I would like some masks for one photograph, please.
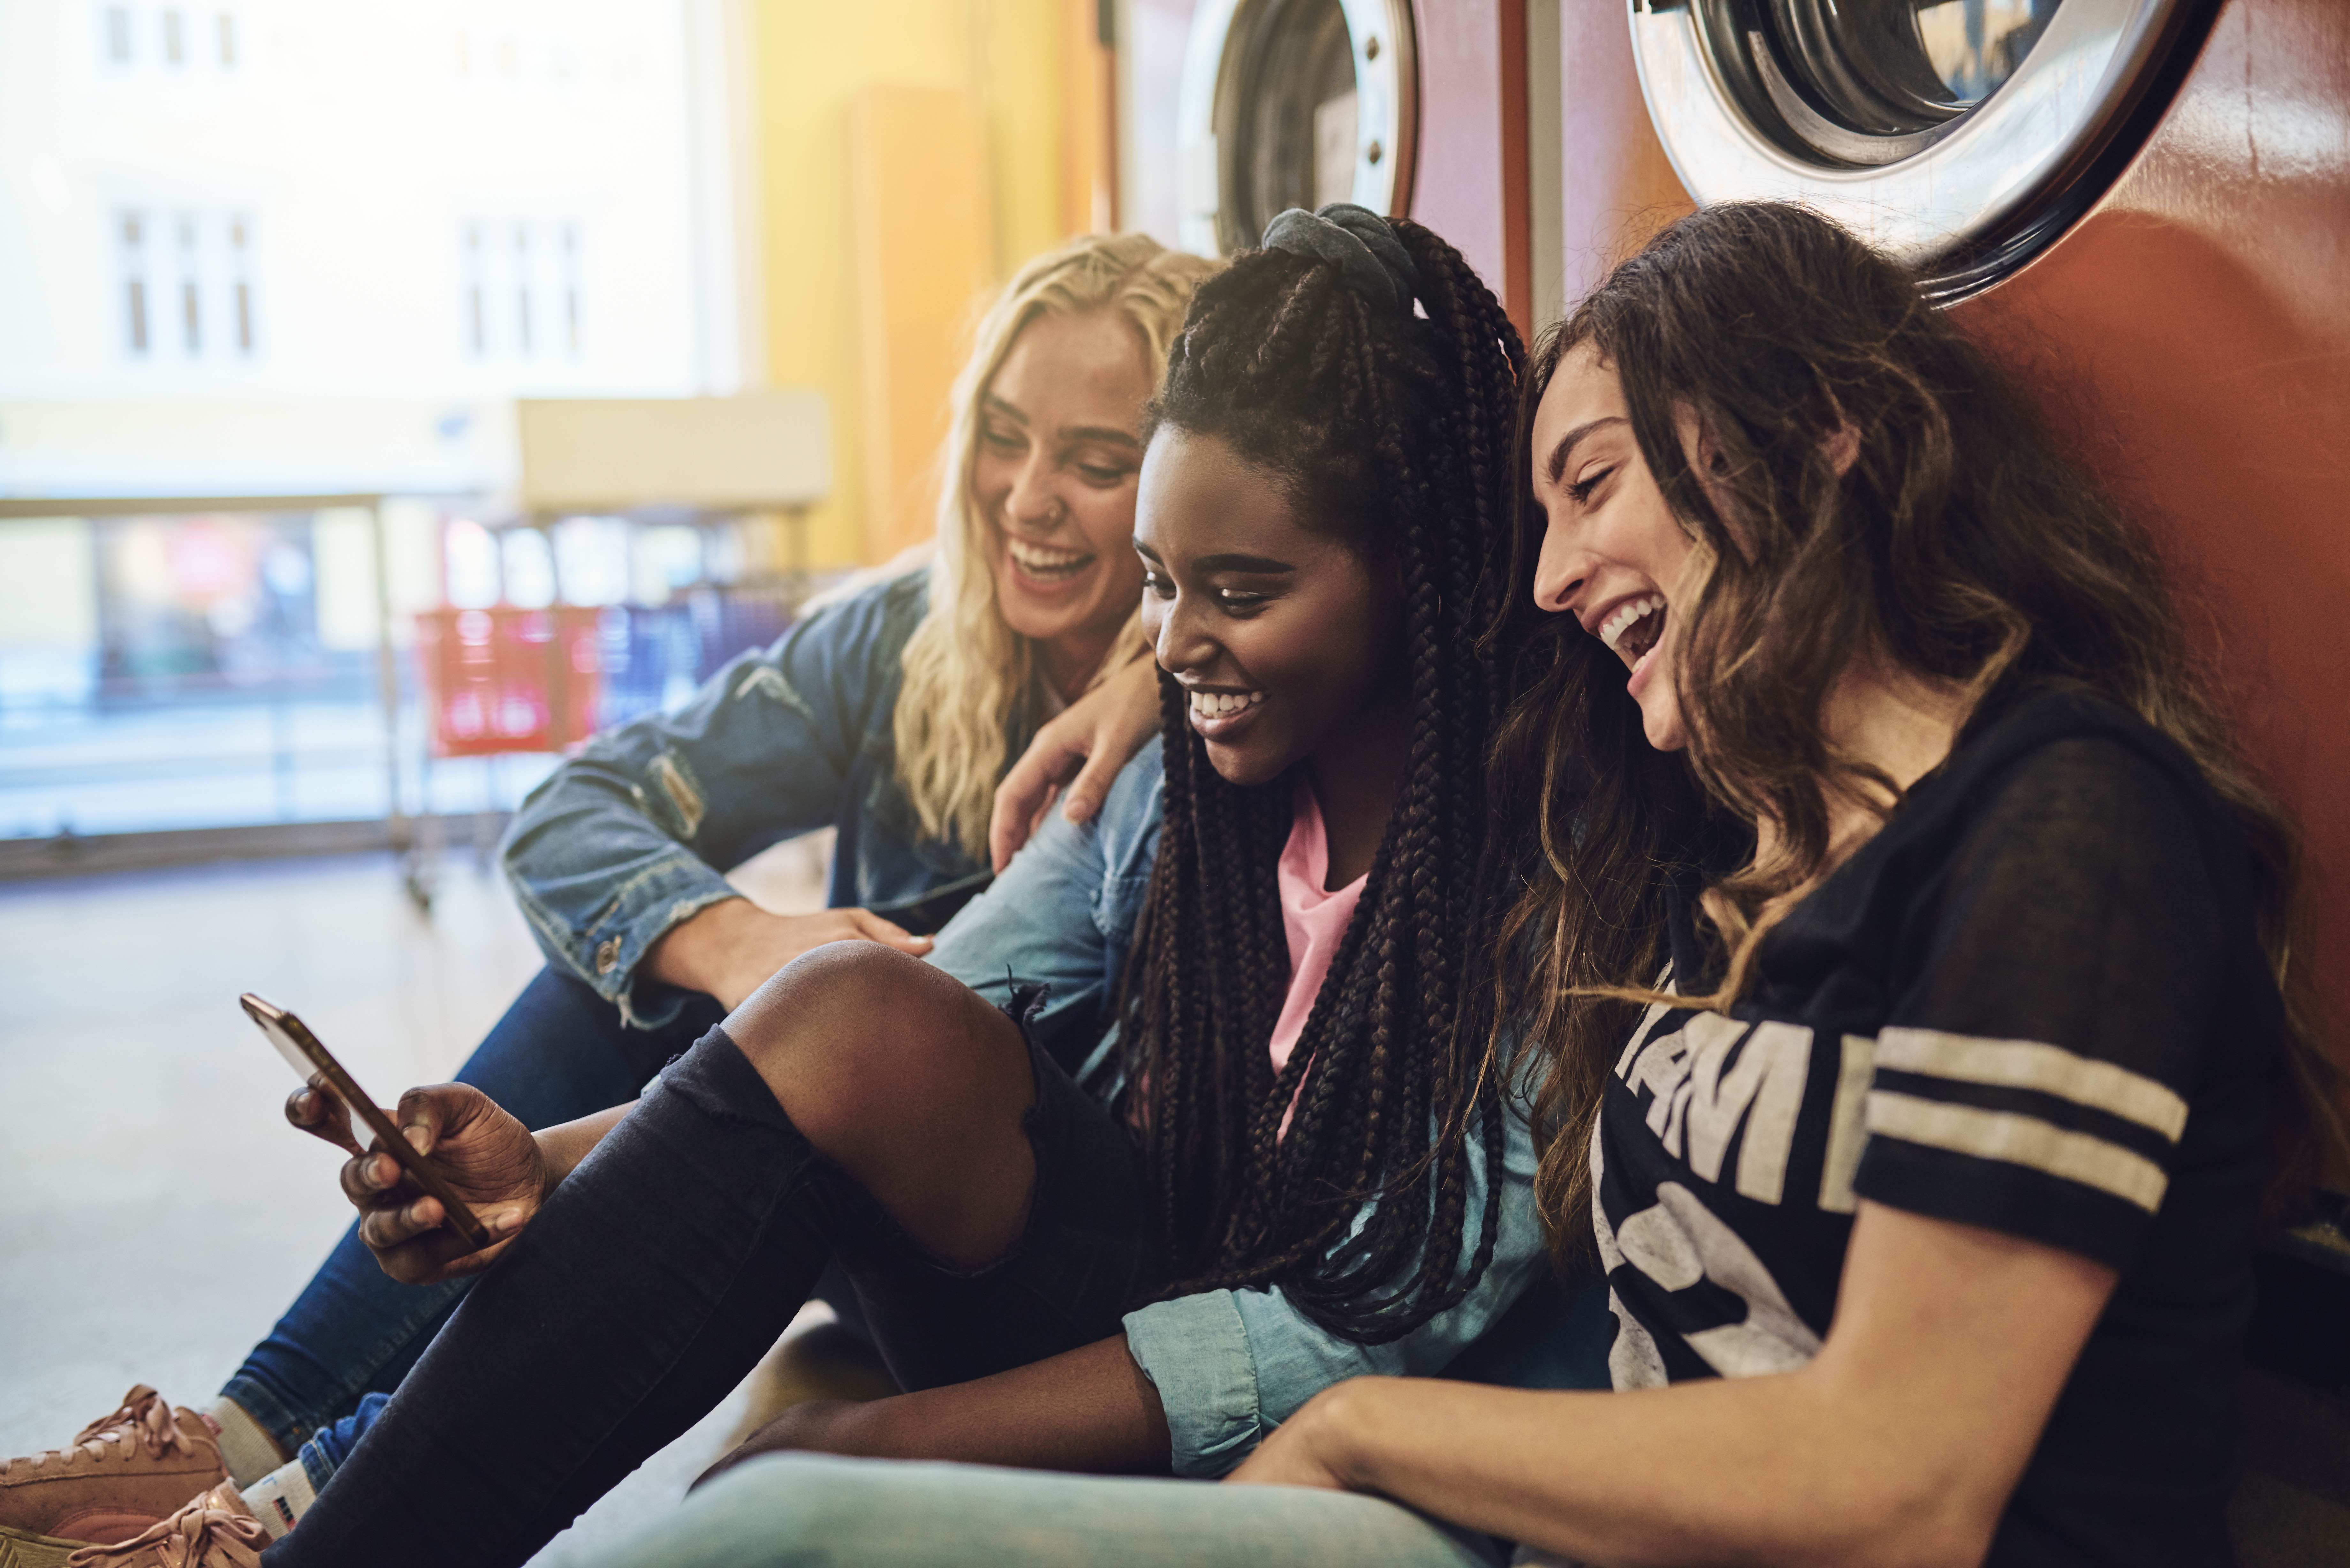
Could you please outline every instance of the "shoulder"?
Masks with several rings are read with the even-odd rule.
[[[908,636],[928,610],[930,575],[926,566],[910,569],[886,568],[857,574],[843,583],[813,597],[804,608],[802,624],[811,628],[891,628],[901,638]]]
[[[2213,846],[2234,837],[2226,811],[2195,762],[2176,742],[2126,709],[2084,691],[2051,688],[2022,693],[1971,724],[1948,761],[1912,793],[1927,836],[1975,839],[2060,831],[2076,849],[2162,844],[2179,847],[2182,836]]]
[[[928,609],[928,571],[919,568],[892,575],[863,574],[810,601],[773,652],[779,659],[813,656],[827,659],[861,655],[895,666],[896,659]]]

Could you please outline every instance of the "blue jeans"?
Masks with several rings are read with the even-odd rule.
[[[471,1280],[421,1287],[399,1283],[383,1273],[352,1226],[275,1327],[222,1390],[292,1454],[320,1428],[342,1420],[345,1428],[331,1458],[338,1460],[380,1402],[351,1419],[363,1396],[395,1388],[469,1289]],[[617,1007],[579,980],[550,967],[533,979],[456,1075],[457,1081],[476,1086],[533,1129],[567,1122],[634,1099],[671,1057],[686,1050],[724,1014],[714,999],[694,994],[665,1025],[649,1032],[626,1026]]]
[[[1440,1523],[1390,1501],[1355,1494],[1288,1488],[1221,1486],[1201,1481],[1090,1477],[974,1466],[794,1455],[754,1459],[690,1495],[679,1511],[609,1545],[562,1559],[563,1568],[1090,1568],[1111,1563],[1122,1568],[1492,1568],[1506,1560],[1505,1549],[1490,1538]]]

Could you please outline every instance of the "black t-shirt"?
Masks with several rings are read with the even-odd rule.
[[[1829,1331],[1856,1198],[2027,1239],[2095,1259],[2121,1273],[2005,1513],[1988,1561],[1997,1564],[2217,1564],[2231,1560],[2222,1517],[2232,1458],[2235,1349],[2251,1304],[2251,1251],[2282,1032],[2282,1008],[2256,940],[2248,854],[2240,834],[2186,755],[2131,714],[2085,695],[2042,688],[1985,711],[1868,842],[1763,939],[1755,982],[1731,1014],[1652,1007],[1615,1064],[1593,1146],[1596,1226],[1618,1324],[1610,1363],[1617,1388],[1790,1370],[1808,1361]],[[1711,991],[1720,961],[1690,898],[1676,918],[1673,992]]]

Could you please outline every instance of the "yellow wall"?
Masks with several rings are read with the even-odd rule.
[[[863,537],[866,560],[885,560],[931,536],[935,525],[941,445],[950,417],[940,390],[951,388],[962,360],[972,300],[986,292],[995,269],[987,140],[971,94],[963,89],[889,85],[864,88],[852,105],[850,141],[859,421],[863,451]]]
[[[961,88],[978,108],[995,282],[1023,259],[1066,238],[1065,67],[1068,0],[756,0],[754,37],[769,379],[775,385],[812,387],[827,393],[833,421],[835,494],[810,515],[809,562],[822,567],[864,561],[897,529],[886,526],[868,543],[866,503],[868,444],[863,428],[851,126],[853,103],[869,87]]]

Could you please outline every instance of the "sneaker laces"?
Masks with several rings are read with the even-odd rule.
[[[121,1407],[87,1426],[66,1449],[47,1450],[26,1460],[0,1458],[0,1477],[7,1474],[13,1465],[23,1463],[36,1470],[57,1458],[68,1466],[85,1459],[102,1459],[111,1448],[120,1446],[126,1459],[139,1449],[153,1459],[174,1449],[186,1449],[187,1443],[171,1407],[154,1388],[141,1384],[129,1390]]]
[[[154,1568],[261,1568],[261,1552],[272,1538],[255,1517],[234,1507],[222,1493],[234,1488],[226,1486],[212,1489],[134,1538],[114,1544],[83,1546],[67,1556],[67,1568],[103,1568],[107,1564],[130,1564],[142,1560]]]

